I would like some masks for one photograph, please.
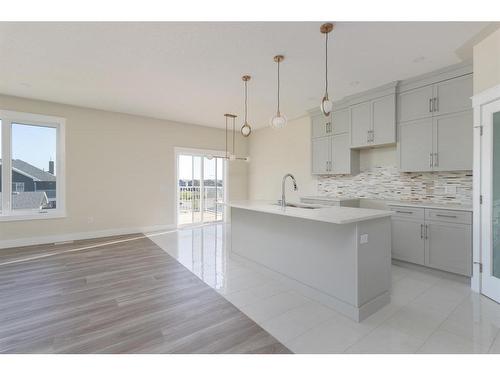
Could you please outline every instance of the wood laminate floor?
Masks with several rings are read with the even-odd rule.
[[[0,352],[5,353],[290,353],[287,348],[150,240],[140,235],[134,235],[94,240],[79,241],[70,244],[37,246],[0,250]]]

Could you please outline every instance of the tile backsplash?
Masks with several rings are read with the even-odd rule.
[[[447,203],[472,205],[472,171],[444,172],[401,172],[395,167],[373,167],[354,176],[347,175],[337,176],[320,176],[318,180],[318,191],[319,195],[353,197],[373,199],[436,203]]]

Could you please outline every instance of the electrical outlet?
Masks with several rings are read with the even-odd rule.
[[[368,234],[362,234],[360,237],[360,244],[364,244],[368,243]]]

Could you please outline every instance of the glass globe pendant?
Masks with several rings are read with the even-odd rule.
[[[244,112],[245,114],[244,119],[244,123],[240,129],[241,133],[244,137],[248,137],[251,133],[252,130],[250,124],[248,124],[247,117],[247,83],[251,78],[252,77],[248,75],[244,75],[242,78],[243,82],[244,80],[245,94],[245,108]]]
[[[276,55],[273,59],[277,64],[277,110],[276,114],[271,118],[270,123],[271,128],[278,129],[284,128],[287,123],[287,119],[285,115],[280,112],[280,64],[284,59],[284,55]]]
[[[333,30],[334,26],[332,23],[326,23],[320,26],[320,32],[325,34],[325,93],[321,101],[320,107],[321,111],[325,117],[329,116],[333,108],[333,102],[329,99],[328,92],[328,37],[329,33]]]

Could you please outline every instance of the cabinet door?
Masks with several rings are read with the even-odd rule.
[[[316,115],[311,118],[312,128],[312,138],[324,137],[330,134],[331,119],[325,117],[321,114],[317,114],[319,115]]]
[[[371,130],[371,102],[366,102],[351,107],[351,147],[360,147],[369,145],[368,139],[369,135],[369,130]]]
[[[331,137],[324,137],[322,138],[312,139],[312,174],[326,174],[331,173],[329,169],[331,160]]]
[[[432,115],[430,101],[433,97],[433,86],[429,85],[398,94],[398,122],[409,121],[433,116]]]
[[[467,170],[472,170],[473,158],[473,115],[472,110],[463,112],[434,117],[434,157],[433,162],[434,166],[433,170],[440,171]]]
[[[432,145],[433,127],[433,123],[432,118],[428,118],[400,124],[400,141],[399,146],[400,170],[405,172],[422,171],[428,171],[432,170],[431,159],[431,155],[433,151]]]
[[[471,229],[471,225],[445,223],[439,222],[426,222],[426,265],[435,268],[450,272],[471,276],[472,260],[472,250]]]
[[[465,76],[459,77],[438,83],[435,86],[434,96],[436,99],[434,111],[434,115],[440,115],[458,112],[466,110],[472,109],[472,104],[471,97],[473,94],[473,85],[472,74],[470,74]]]
[[[349,132],[350,124],[350,112],[349,108],[344,108],[346,109],[339,110],[332,113],[332,125],[333,133],[334,135],[338,134],[347,133]]]
[[[391,220],[392,224],[392,258],[414,263],[424,265],[425,261],[425,243],[423,235],[423,221],[414,221],[394,218]]]
[[[351,174],[351,153],[349,141],[349,133],[343,133],[345,134],[334,136],[332,138],[332,163],[333,167],[332,170],[333,174]]]
[[[395,95],[389,95],[376,99],[372,101],[373,131],[373,140],[371,143],[374,145],[382,145],[396,142],[396,110]]]

